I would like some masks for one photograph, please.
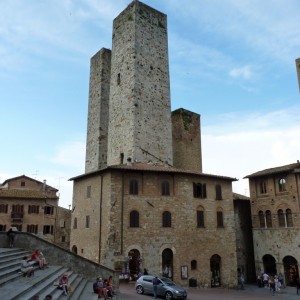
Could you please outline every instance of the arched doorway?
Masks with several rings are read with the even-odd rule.
[[[140,267],[141,258],[139,250],[135,249],[131,249],[128,253],[129,263],[129,270],[130,278],[131,280],[135,280],[138,278],[138,274],[141,272]]]
[[[299,273],[297,260],[293,257],[291,256],[287,256],[283,258],[284,270],[286,282],[287,285],[292,286],[296,286],[297,277],[298,279],[299,277]]]
[[[72,251],[73,253],[77,254],[77,247],[74,245],[73,244]]]
[[[210,260],[211,276],[211,287],[217,287],[221,286],[221,257],[218,255],[216,254],[212,256]]]
[[[173,277],[173,253],[171,249],[167,248],[163,250],[162,255],[162,270],[163,276],[172,279]]]
[[[275,258],[271,255],[267,254],[268,255],[264,255],[263,258],[264,272],[268,274],[275,275],[277,272],[276,266],[276,262]]]

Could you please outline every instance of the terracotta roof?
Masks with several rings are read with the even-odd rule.
[[[32,190],[18,189],[1,189],[0,192],[0,198],[13,198],[32,199],[58,199],[58,197],[52,193],[50,194],[44,193],[46,192]]]
[[[250,201],[250,197],[240,194],[236,193],[233,193],[233,200],[245,200]]]
[[[300,162],[296,162],[298,163],[295,163],[278,167],[262,170],[246,176],[243,178],[251,178],[269,175],[279,173],[292,173],[300,172]]]
[[[103,168],[96,171],[91,172],[87,173],[74,177],[73,177],[68,180],[74,180],[86,177],[86,176],[90,176],[95,175],[98,173],[102,173],[104,171],[114,170],[135,171],[158,172],[165,173],[174,173],[192,175],[204,176],[209,177],[218,178],[231,181],[237,181],[237,179],[235,178],[224,176],[208,174],[194,171],[175,168],[171,166],[154,164],[137,163],[134,163],[130,164],[126,164],[114,165]]]
[[[16,177],[10,178],[6,180],[2,183],[3,187],[6,183],[8,183],[13,180],[24,178],[28,179],[29,180],[34,181],[42,185],[45,183],[42,182],[32,178],[25,175],[21,175]],[[55,191],[58,191],[58,189],[56,189],[53,187],[46,184],[46,189],[50,190],[51,189]]]

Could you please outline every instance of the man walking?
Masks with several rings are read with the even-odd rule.
[[[153,282],[153,298],[156,299],[157,297],[157,289],[159,282],[158,278],[156,275],[153,279],[152,284]]]

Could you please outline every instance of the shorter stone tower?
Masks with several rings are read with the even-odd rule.
[[[91,58],[90,67],[90,80],[89,93],[88,116],[86,151],[85,173],[86,173],[100,169],[107,166],[107,151],[108,129],[109,102],[110,86],[111,53],[111,50],[103,48]]]
[[[202,172],[202,162],[201,143],[200,120],[200,115],[190,111],[181,108],[172,112],[172,128],[173,150],[173,166],[176,168],[184,169],[198,172]]]

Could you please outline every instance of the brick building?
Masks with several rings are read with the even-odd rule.
[[[20,231],[28,232],[39,236],[48,241],[56,244],[64,248],[68,249],[69,245],[71,214],[69,210],[58,206],[58,198],[57,194],[58,190],[46,184],[46,181],[41,182],[23,175],[8,179],[0,185],[0,231],[6,231],[11,227],[15,227]]]
[[[112,50],[102,48],[91,60],[85,173],[70,179],[74,181],[71,239],[71,250],[87,258],[107,266],[120,268],[124,274],[134,279],[137,274],[145,268],[152,274],[162,273],[186,286],[191,278],[196,279],[198,286],[215,286],[234,287],[237,282],[237,242],[235,214],[241,212],[234,208],[232,185],[233,178],[202,173],[200,115],[184,109],[179,109],[171,113],[167,31],[167,19],[166,15],[138,1],[134,1],[113,21]],[[239,262],[243,266],[248,263],[242,257]]]
[[[284,274],[286,284],[291,285],[296,285],[296,280],[299,276],[299,270],[298,265],[300,261],[300,255],[299,251],[300,243],[300,176],[300,162],[296,163],[263,170],[244,177],[249,179],[253,232],[254,251],[256,272],[280,273]]]

